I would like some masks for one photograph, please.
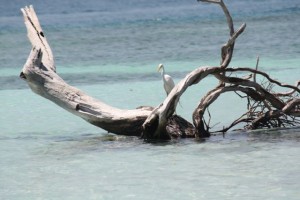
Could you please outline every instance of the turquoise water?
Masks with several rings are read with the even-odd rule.
[[[300,133],[299,128],[250,132],[231,132],[223,136],[214,136],[204,141],[186,140],[173,141],[166,143],[149,144],[135,137],[116,136],[91,125],[31,92],[24,81],[17,78],[30,50],[30,45],[19,9],[25,5],[33,4],[55,56],[58,73],[69,83],[81,89],[92,96],[119,108],[130,109],[143,105],[155,106],[161,103],[165,97],[160,76],[156,71],[158,63],[164,63],[167,71],[177,82],[189,72],[199,66],[206,65],[219,65],[220,46],[228,39],[228,31],[223,14],[218,6],[199,3],[195,1],[141,0],[116,1],[102,0],[88,0],[84,1],[74,0],[44,2],[40,1],[13,0],[8,2],[0,1],[0,154],[0,199],[156,199],[299,199],[300,172],[299,149]],[[260,67],[276,79],[292,84],[299,79],[300,47],[299,32],[300,4],[298,0],[281,1],[277,0],[259,1],[234,0],[226,2],[231,11],[237,27],[243,22],[247,23],[246,32],[237,39],[232,66],[255,67],[257,54],[261,57]],[[222,96],[210,110],[212,114],[212,123],[217,128],[227,125],[245,109],[246,103],[233,94]],[[182,107],[178,107],[177,113],[190,120],[193,110],[206,91],[215,86],[217,82],[213,77],[209,77],[199,84],[188,89],[180,100]]]

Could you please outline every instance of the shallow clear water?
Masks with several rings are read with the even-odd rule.
[[[74,133],[70,136],[55,135],[51,133],[40,132],[36,133],[23,133],[22,136],[1,138],[1,178],[1,199],[152,199],[156,198],[165,199],[298,199],[299,193],[299,152],[300,130],[291,130],[289,131],[269,131],[265,133],[243,133],[228,135],[224,138],[217,136],[202,142],[188,140],[168,143],[148,144],[134,137],[124,137],[101,134],[92,134],[83,131],[79,134]]]
[[[26,37],[26,31],[19,8],[33,3],[55,56],[58,73],[69,83],[113,106],[128,109],[143,105],[157,106],[165,97],[160,76],[155,70],[159,63],[164,63],[168,73],[178,82],[185,74],[199,66],[206,65],[218,65],[220,47],[227,39],[228,33],[223,14],[218,6],[199,3],[195,1],[141,0],[116,1],[74,0],[48,2],[20,0],[6,1],[0,0],[0,184],[0,199],[187,199],[299,199],[300,172],[299,149],[300,129],[274,130],[251,132],[231,132],[223,137],[218,135],[204,141],[182,140],[165,143],[147,143],[135,137],[114,136],[66,112],[52,103],[32,93],[18,75],[30,51],[30,45]],[[243,22],[247,23],[246,32],[237,39],[232,66],[255,67],[256,56],[260,55],[260,67],[275,78],[291,84],[299,80],[300,46],[299,34],[300,4],[298,0],[281,1],[277,0],[259,1],[234,0],[226,2],[231,11],[237,27]],[[210,110],[213,115],[212,122],[217,128],[227,124],[242,112],[246,104],[235,95],[223,95]],[[190,88],[181,98],[182,107],[178,107],[177,113],[190,120],[194,108],[208,89],[215,87],[217,82],[212,76],[198,85]]]

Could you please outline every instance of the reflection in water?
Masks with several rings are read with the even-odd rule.
[[[58,136],[47,138],[47,150],[43,149],[43,153],[56,155],[58,154],[66,156],[77,154],[85,154],[89,152],[116,151],[125,151],[130,150],[135,151],[143,151],[149,149],[155,151],[155,149],[168,148],[182,148],[187,149],[191,148],[191,150],[197,146],[200,148],[204,145],[204,148],[210,151],[225,149],[228,151],[234,150],[236,146],[240,147],[244,145],[243,149],[247,146],[254,146],[258,144],[268,145],[268,143],[281,143],[283,144],[291,142],[296,143],[300,141],[300,128],[298,128],[263,130],[236,132],[230,132],[225,135],[216,135],[209,138],[200,140],[194,139],[176,139],[169,141],[145,141],[137,137],[121,136],[110,134],[97,135],[95,134],[85,134],[73,136]],[[28,136],[24,138],[18,138],[22,140],[27,139],[34,139],[36,138]]]

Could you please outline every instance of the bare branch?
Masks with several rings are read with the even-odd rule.
[[[199,3],[199,1],[203,2],[212,3],[219,4],[221,7],[226,17],[228,25],[230,32],[230,36],[232,36],[234,32],[234,27],[232,18],[229,11],[226,6],[224,2],[222,1],[224,0],[198,0]]]
[[[236,32],[234,32],[234,33],[228,41],[226,45],[224,46],[228,47],[232,45],[240,34],[243,33],[244,29],[245,31],[246,25],[244,22]]]
[[[223,133],[226,132],[235,126],[241,123],[247,123],[252,121],[254,119],[250,118],[247,118],[249,117],[243,118],[249,113],[246,113],[244,114],[239,118],[230,124],[229,126],[217,131],[214,131],[214,133],[221,132]]]
[[[55,72],[55,70],[56,70],[53,56],[52,51],[48,43],[44,33],[40,25],[39,21],[32,5],[28,7],[27,6],[21,9],[22,12],[24,17],[24,22],[26,26],[29,39],[34,48],[41,49],[44,54],[46,54],[42,57],[42,61],[46,67]]]
[[[275,108],[281,110],[285,105],[281,100],[269,92],[260,85],[252,81],[234,77],[227,77],[220,74],[215,74],[215,77],[219,79],[220,81],[231,84],[243,86],[255,88],[264,98],[265,99],[269,101]]]
[[[232,91],[236,92],[238,91],[242,92],[246,94],[252,98],[258,101],[260,101],[264,99],[264,97],[260,94],[251,88],[247,88],[238,86],[226,86],[228,87],[223,87],[215,88],[202,98],[196,109],[193,113],[193,122],[196,129],[196,135],[201,138],[204,137],[208,137],[206,136],[210,134],[206,132],[203,133],[203,131],[202,127],[203,121],[202,119],[206,109],[223,93],[228,92],[232,92]]]
[[[222,48],[221,53],[222,51],[222,59],[221,68],[226,68],[229,64],[231,60],[234,46],[234,43],[238,36],[245,30],[246,26],[246,25],[244,22],[239,29],[235,32],[232,35],[228,41]]]
[[[255,70],[257,71],[258,70],[259,60],[259,56],[257,56],[257,58]],[[256,73],[257,72],[253,73],[253,81],[256,82]]]
[[[288,84],[282,83],[273,79],[267,74],[264,72],[257,70],[256,70],[249,68],[241,68],[237,67],[239,68],[226,68],[225,71],[228,72],[244,71],[248,71],[254,73],[259,74],[263,76],[268,79],[271,83],[274,83],[279,86],[283,87],[290,88],[300,93],[300,89],[296,87],[300,84],[299,82],[300,82],[299,80],[297,83],[297,86],[293,86]]]
[[[279,110],[275,110],[273,111],[269,111],[263,114],[259,117],[252,121],[251,125],[247,128],[251,129],[264,128],[262,127],[267,126],[268,128],[275,127],[277,126],[270,126],[269,124],[271,119],[279,119],[280,115],[281,116],[285,114],[281,111]]]
[[[294,99],[287,103],[287,105],[281,110],[286,114],[290,114],[294,116],[300,116],[300,98],[296,98]]]
[[[299,87],[300,83],[300,81],[296,81],[295,85],[293,86],[296,88],[293,89],[289,91],[285,92],[278,93],[274,93],[274,95],[279,96],[290,96],[296,92],[298,90],[294,89]]]
[[[232,38],[231,42],[226,43],[229,44],[224,46],[221,49],[221,59],[222,57],[221,66],[225,68],[226,68],[230,62],[232,57],[234,46],[234,42],[236,38],[234,39],[233,37],[235,32],[234,30],[234,26],[232,18],[228,9],[223,0],[198,0],[198,1],[210,3],[214,3],[220,5],[226,17],[227,22],[229,30],[230,36]],[[234,37],[236,37],[240,34],[239,32],[239,34]],[[242,33],[244,31],[242,30],[241,30]],[[244,27],[243,29],[246,27],[244,25]]]

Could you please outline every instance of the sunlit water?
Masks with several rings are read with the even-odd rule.
[[[32,93],[24,81],[19,79],[18,75],[30,51],[30,44],[26,37],[26,31],[19,8],[30,4],[34,5],[55,56],[58,73],[69,83],[81,89],[92,96],[119,108],[129,109],[144,105],[157,106],[165,97],[160,76],[156,71],[158,63],[164,63],[168,73],[178,82],[185,74],[199,66],[206,65],[218,65],[220,47],[228,38],[228,30],[223,14],[218,6],[188,1],[131,0],[127,1],[91,0],[82,1],[76,0],[43,2],[35,0],[29,1],[1,1],[0,15],[0,199],[149,199],[299,199],[300,173],[300,128],[249,132],[230,132],[224,136],[218,135],[204,141],[197,141],[192,139],[173,141],[165,143],[147,143],[136,137],[126,137],[109,134],[66,112],[52,103]],[[232,66],[255,67],[257,54],[261,57],[259,67],[276,79],[292,84],[299,79],[300,47],[299,32],[300,4],[298,0],[281,1],[277,0],[259,1],[234,0],[226,2],[231,11],[237,27],[243,22],[247,23],[246,31],[237,40]],[[221,96],[210,109],[212,116],[212,124],[218,129],[229,123],[245,110],[246,102],[234,94]],[[218,83],[213,77],[209,77],[198,85],[189,88],[180,100],[182,107],[177,107],[177,113],[190,120],[193,110],[203,95]]]

